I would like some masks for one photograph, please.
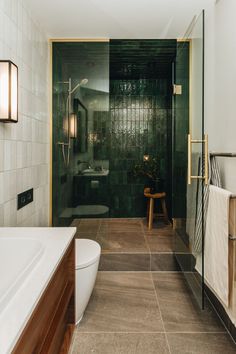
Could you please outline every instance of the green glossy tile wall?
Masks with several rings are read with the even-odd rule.
[[[145,215],[146,206],[143,195],[143,191],[146,181],[143,179],[137,179],[132,174],[132,170],[135,164],[141,161],[145,153],[158,158],[160,173],[160,178],[165,179],[164,188],[169,196],[171,195],[170,187],[171,183],[168,172],[168,162],[171,158],[171,150],[168,145],[168,137],[171,137],[171,112],[170,79],[113,80],[110,81],[110,129],[111,141],[109,161],[110,171],[111,214],[114,217],[132,217]]]
[[[133,178],[132,169],[136,163],[141,162],[145,153],[158,158],[160,178],[165,181],[163,187],[167,194],[167,205],[171,216],[171,151],[172,129],[172,95],[171,88],[172,62],[175,55],[176,41],[146,40],[115,40],[110,42],[110,143],[109,155],[110,177],[110,213],[112,217],[131,217],[144,216],[146,212],[146,204],[143,194],[144,185],[148,182],[143,178]]]

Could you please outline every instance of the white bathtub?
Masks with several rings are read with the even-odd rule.
[[[66,228],[0,228],[0,354],[10,354],[26,325],[59,264],[69,245],[77,229],[68,227]]]
[[[0,240],[0,313],[4,310],[6,306],[29,274],[29,273],[33,271],[34,266],[36,265],[43,253],[44,248],[41,242],[33,239],[13,238],[7,238],[1,237]]]

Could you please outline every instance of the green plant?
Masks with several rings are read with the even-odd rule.
[[[145,176],[152,180],[156,182],[159,181],[159,173],[158,162],[156,158],[150,157],[149,158],[147,161],[143,161],[135,165],[133,169],[133,173],[134,177]]]

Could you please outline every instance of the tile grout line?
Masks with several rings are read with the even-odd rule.
[[[79,333],[84,334],[107,334],[105,333],[113,334],[111,333],[118,334],[159,334],[163,333],[162,334],[168,333],[171,334],[227,334],[227,332],[222,332],[216,331],[210,332],[196,331],[198,332],[190,331],[189,332],[183,331],[175,331],[171,332],[159,331],[155,331],[145,332],[147,331],[142,332],[126,331],[127,332],[117,331],[79,331]]]
[[[96,241],[97,241],[99,233],[100,233],[100,230],[102,225],[102,221],[103,220],[99,219],[99,224],[96,234]],[[101,251],[102,253],[102,248]]]
[[[92,332],[86,331],[78,331],[78,333],[85,334],[163,334],[166,332],[162,331],[155,331],[145,332],[147,331],[142,332],[126,331],[127,332],[117,331],[99,331],[101,332],[97,331]]]
[[[106,253],[117,254],[148,254],[151,252],[147,251],[148,252],[142,251],[123,251],[121,252],[117,251],[113,251],[107,250]],[[162,252],[158,251],[160,252],[153,252],[150,254],[164,254],[173,255],[173,252]]]
[[[125,273],[146,273],[151,271],[141,270],[101,270],[98,272],[102,272],[107,273],[105,272],[112,273],[110,272],[116,273],[120,273],[118,272]],[[160,274],[158,273],[163,274],[177,274],[182,272],[178,271],[153,271],[150,273]]]
[[[140,220],[141,227],[143,234],[145,242],[146,245],[148,250],[149,256],[149,271],[151,271],[151,250],[146,238],[146,233],[145,235],[143,220]]]
[[[151,271],[150,274],[151,278],[154,291],[156,299],[157,304],[160,312],[161,320],[163,325],[165,337],[168,348],[169,353],[171,354],[171,351],[169,342],[165,326],[162,315],[161,307],[158,299],[156,288],[155,286],[153,276]]]

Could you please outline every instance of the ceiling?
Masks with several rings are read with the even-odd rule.
[[[137,39],[158,38],[162,39],[175,38],[182,38],[192,18],[204,8],[215,2],[215,0],[39,0],[26,0],[33,14],[33,15],[45,30],[48,36],[52,38],[110,38]]]

